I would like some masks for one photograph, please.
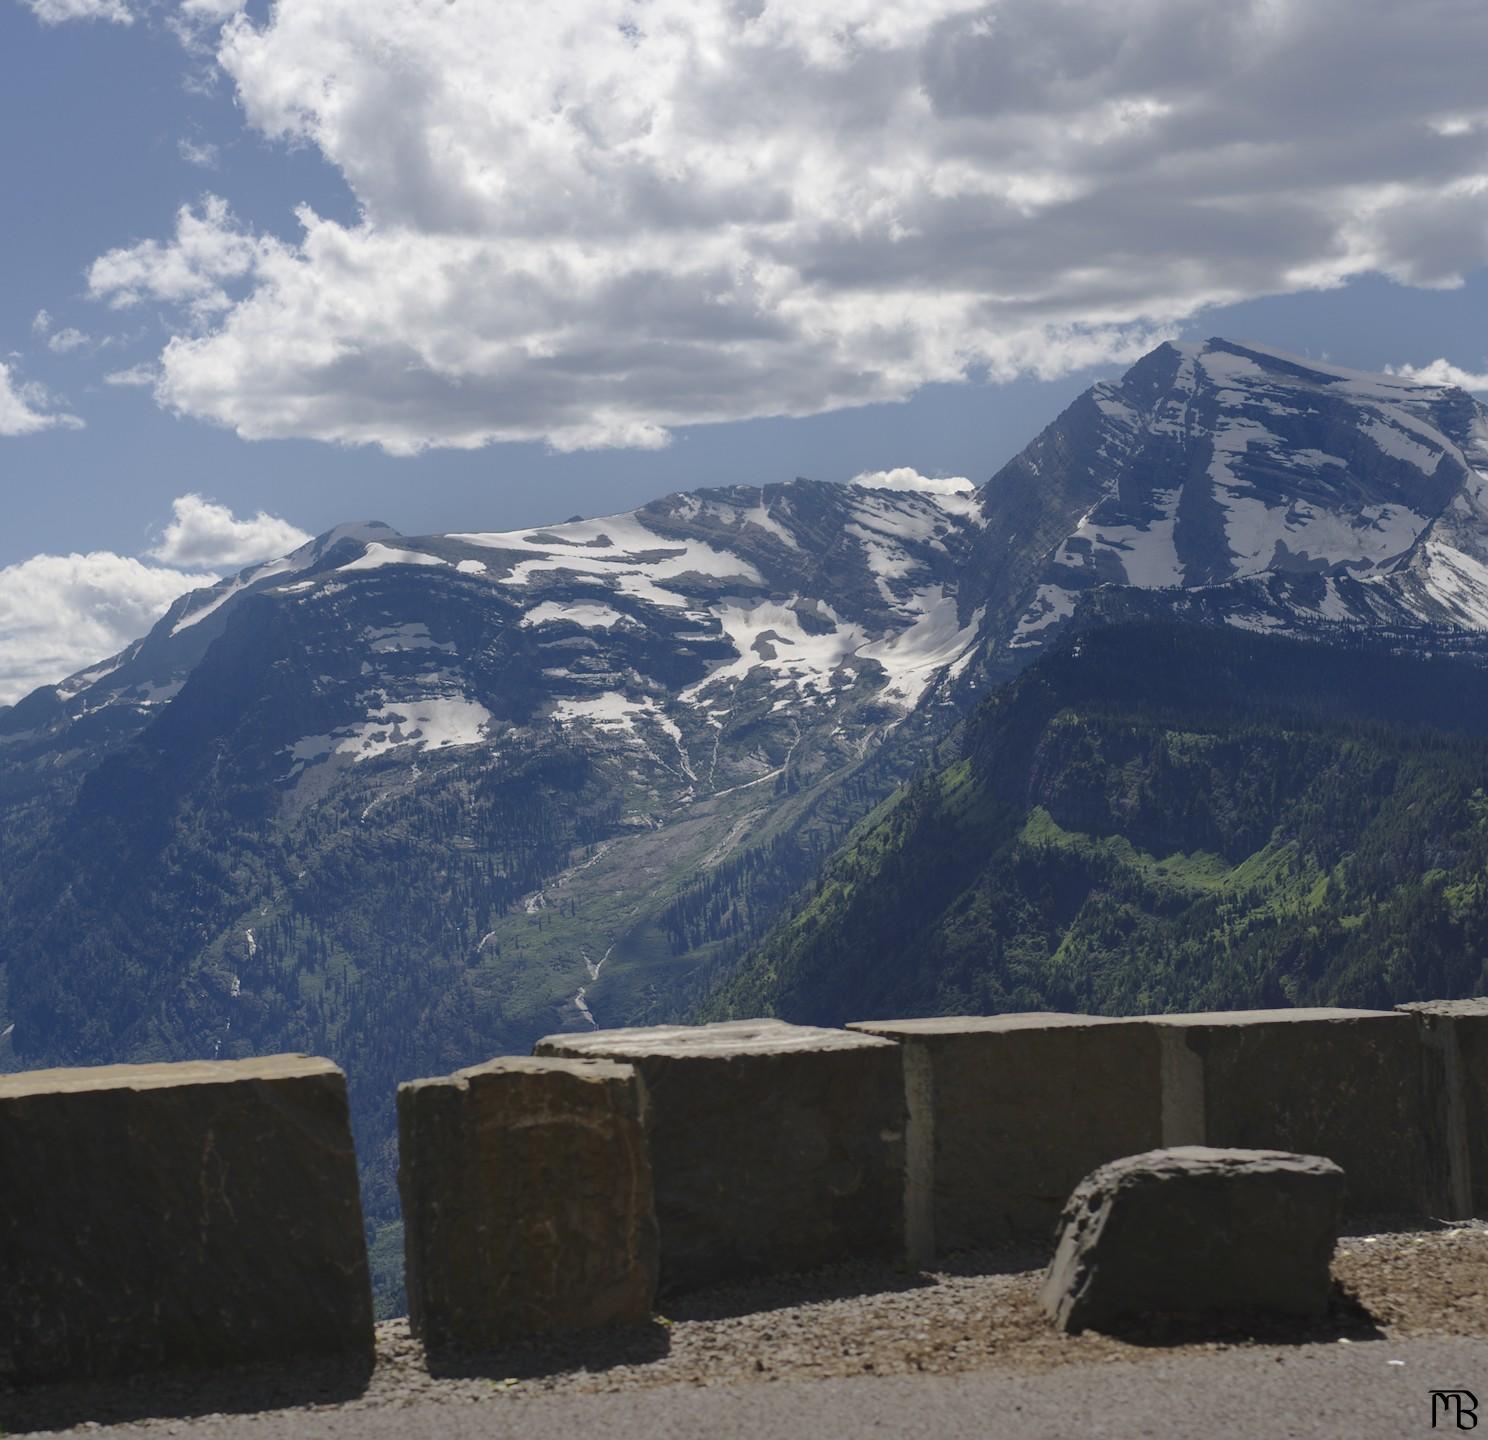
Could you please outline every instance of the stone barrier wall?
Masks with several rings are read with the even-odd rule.
[[[330,1061],[277,1055],[255,1060],[41,1071],[0,1077],[0,1378],[17,1381],[124,1375],[154,1370],[347,1354],[371,1357],[373,1339],[372,1302],[344,1076]]]
[[[1488,1215],[1488,999],[1403,1005],[1397,1011],[1281,1010],[1114,1019],[1060,1014],[870,1021],[836,1031],[765,1021],[557,1035],[540,1042],[538,1058],[508,1059],[400,1088],[400,1167],[412,1318],[429,1343],[480,1347],[537,1331],[643,1319],[656,1292],[863,1256],[905,1254],[922,1265],[938,1254],[1015,1239],[1047,1245],[1069,1192],[1097,1166],[1164,1145],[1275,1149],[1325,1156],[1345,1171],[1345,1211],[1356,1216],[1464,1218]],[[337,1353],[371,1355],[370,1293],[343,1077],[331,1062],[287,1055],[263,1060],[38,1072],[0,1077],[0,1380],[67,1378]]]
[[[1424,1105],[1422,1052],[1418,1024],[1401,1013],[1338,1009],[1298,1009],[1163,1016],[1145,1022],[1159,1033],[1163,1048],[1164,1144],[1283,1150],[1324,1156],[1342,1167],[1346,1175],[1345,1207],[1353,1215],[1422,1215],[1441,1205],[1443,1198],[1431,1183],[1428,1151],[1440,1143]]]
[[[431,1350],[453,1347],[479,1348],[507,1338],[649,1319],[657,1287],[657,1238],[651,1170],[643,1127],[644,1091],[634,1066],[604,1061],[514,1057],[399,1087],[399,1182],[405,1227],[406,1280],[411,1326]]]
[[[910,1258],[921,1264],[942,1253],[1049,1235],[1072,1188],[1099,1164],[1162,1145],[1162,1073],[1154,1033],[1145,1023],[1074,1015],[1025,1014],[855,1023],[849,1029],[896,1041],[903,1049],[909,1129],[906,1186],[906,1244]]]
[[[539,1042],[538,1053],[619,1060],[634,1064],[644,1078],[661,1250],[662,1290],[683,1289],[741,1276],[817,1266],[854,1255],[898,1255],[903,1249],[905,1099],[900,1047],[885,1040],[859,1034],[764,1020],[557,1035]]]
[[[1434,1213],[1454,1218],[1488,1215],[1488,999],[1419,1002],[1396,1007],[1416,1020],[1421,1047],[1424,1123],[1430,1142],[1427,1148],[1427,1166]]]

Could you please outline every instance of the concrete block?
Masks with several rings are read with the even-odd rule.
[[[349,1354],[372,1357],[372,1303],[344,1076],[327,1060],[287,1055],[252,1060],[49,1070],[0,1077],[0,1378],[19,1382],[116,1376],[154,1370]]]
[[[1051,1242],[1061,1208],[1074,1186],[1100,1163],[1163,1144],[1163,1093],[1158,1036],[1141,1022],[1078,1015],[1041,1013],[992,1016],[856,1022],[849,1029],[893,1040],[903,1046],[909,1116],[907,1210],[910,1254],[923,1265],[935,1254],[1015,1241]]]
[[[859,1034],[759,1020],[709,1025],[559,1034],[538,1042],[537,1053],[630,1061],[645,1080],[664,1289],[675,1290],[751,1274],[809,1268],[853,1255],[897,1255],[903,1251],[904,1093],[899,1049],[889,1042]]]
[[[1160,1016],[1146,1022],[1163,1034],[1166,1111],[1164,1143],[1275,1149],[1325,1156],[1341,1166],[1347,1177],[1346,1206],[1355,1215],[1421,1215],[1431,1210],[1420,1046],[1413,1017],[1399,1013],[1341,1009],[1297,1009]]]
[[[1177,1147],[1125,1157],[1097,1169],[1074,1190],[1063,1213],[1058,1245],[1039,1296],[1042,1307],[1060,1330],[1107,1329],[1154,1312],[1198,1317],[1237,1312],[1269,1316],[1319,1316],[1326,1310],[1331,1290],[1330,1266],[1337,1235],[1344,1183],[1343,1171],[1326,1158],[1267,1150]]]
[[[657,1283],[657,1233],[643,1120],[644,1094],[634,1067],[603,1060],[509,1058],[398,1087],[400,1190],[404,1220],[407,1289],[412,1327],[432,1349],[453,1346],[480,1349],[527,1335],[649,1320]]]
[[[1488,1216],[1488,998],[1413,1003],[1395,1007],[1415,1018],[1422,1051],[1424,1123],[1429,1139],[1428,1156],[1433,1215],[1455,1219]]]

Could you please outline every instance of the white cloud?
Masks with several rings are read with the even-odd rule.
[[[147,631],[177,596],[192,588],[212,583],[217,577],[149,566],[138,560],[106,552],[86,554],[42,555],[0,569],[0,704],[12,703],[40,685],[54,682],[117,651]]]
[[[55,353],[64,354],[91,344],[91,336],[73,327],[66,327],[50,335],[47,340],[48,348]]]
[[[180,10],[183,15],[192,20],[205,23],[222,22],[245,8],[246,0],[180,0]]]
[[[178,211],[176,235],[167,246],[152,240],[111,250],[92,262],[88,277],[90,293],[119,309],[132,307],[147,298],[179,305],[201,322],[214,313],[230,308],[232,303],[224,285],[250,277],[270,253],[280,249],[272,240],[257,240],[237,230],[225,201],[209,193],[197,210],[185,205]]]
[[[54,409],[54,399],[44,387],[34,382],[21,382],[6,363],[0,361],[0,437],[12,437],[30,434],[52,428],[82,428],[83,422],[79,417]]]
[[[203,168],[216,168],[220,159],[220,151],[217,145],[205,141],[199,142],[183,137],[177,143],[178,154],[188,163]]]
[[[1477,392],[1488,392],[1488,374],[1470,372],[1441,357],[1422,366],[1403,364],[1399,366],[1386,366],[1386,372],[1433,385],[1455,386],[1468,391]]]
[[[43,554],[0,569],[0,704],[10,704],[40,685],[53,683],[114,653],[145,633],[181,593],[214,583],[222,573],[293,550],[311,537],[286,521],[262,512],[239,521],[229,508],[190,493],[173,501],[173,518],[144,560],[104,551],[63,556]]]
[[[134,16],[124,0],[22,0],[43,24],[58,24],[74,20],[89,20],[98,19],[126,25],[132,23]]]
[[[31,328],[34,335],[44,337],[49,333],[53,322],[50,313],[43,308],[38,310],[32,321]]]
[[[222,28],[218,59],[250,124],[272,139],[315,146],[344,176],[362,208],[350,225],[304,211],[293,242],[251,234],[215,196],[179,214],[175,236],[108,252],[89,275],[94,294],[122,306],[148,298],[182,305],[186,320],[161,357],[161,402],[253,437],[293,436],[380,444],[393,451],[540,437],[559,447],[665,443],[669,426],[900,399],[928,381],[1038,374],[1128,358],[1202,306],[1384,273],[1405,284],[1447,286],[1488,259],[1488,131],[1461,118],[1479,115],[1488,6],[1469,0],[1237,0],[1221,7],[1184,0],[576,0],[549,5],[428,4],[421,0],[279,0],[260,24],[239,13]],[[226,0],[195,0],[196,18],[222,19]]]
[[[159,544],[148,552],[151,558],[173,566],[201,566],[232,571],[259,560],[285,555],[313,537],[287,521],[261,511],[250,519],[236,519],[229,507],[212,502],[194,493],[173,500],[173,519],[167,526]]]
[[[851,483],[869,488],[908,490],[941,495],[965,494],[975,489],[974,483],[967,477],[926,477],[911,467],[899,467],[885,471],[862,472],[854,477]]]
[[[104,383],[109,386],[136,387],[152,387],[156,382],[159,373],[152,364],[142,363],[124,369],[107,373],[104,377]]]

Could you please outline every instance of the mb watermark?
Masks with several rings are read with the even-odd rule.
[[[1468,1389],[1434,1389],[1430,1391],[1431,1401],[1431,1425],[1435,1430],[1443,1420],[1450,1420],[1458,1430],[1474,1430],[1478,1424],[1477,1406],[1478,1402],[1476,1395]]]

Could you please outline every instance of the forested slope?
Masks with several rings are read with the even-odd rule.
[[[708,1017],[764,1013],[823,1023],[878,1016],[1054,1008],[1109,1013],[1326,1003],[1368,1005],[1481,991],[1488,952],[1488,674],[1468,660],[1415,660],[1365,644],[1346,649],[1196,626],[1138,624],[1091,630],[1050,655],[980,708],[967,727],[961,758],[904,789],[863,824],[807,895],[703,1006]]]

